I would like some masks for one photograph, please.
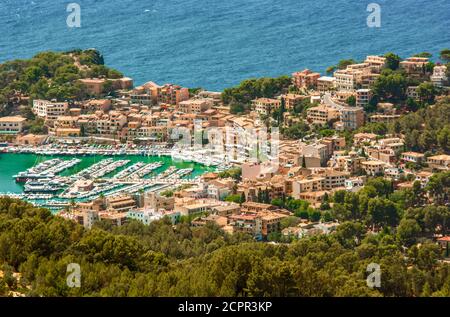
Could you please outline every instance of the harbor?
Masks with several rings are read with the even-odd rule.
[[[159,191],[170,188],[174,188],[183,184],[195,183],[203,173],[217,170],[213,167],[208,167],[198,163],[173,160],[170,156],[135,154],[110,155],[104,154],[85,154],[72,157],[65,153],[37,154],[30,152],[0,153],[0,196],[5,195],[26,200],[36,205],[45,207],[55,211],[63,209],[72,203],[91,200],[101,196],[105,197],[151,191]]]

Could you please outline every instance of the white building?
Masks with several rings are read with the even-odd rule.
[[[24,123],[26,120],[25,118],[18,116],[11,116],[7,117],[0,117],[0,134],[3,133],[8,133],[15,134],[21,132],[23,128]]]
[[[34,100],[32,109],[33,113],[39,117],[43,118],[46,120],[56,120],[60,116],[65,115],[69,108],[68,103],[66,102],[61,102],[42,100]]]
[[[446,75],[447,67],[444,65],[440,66],[435,66],[433,69],[433,74],[430,78],[434,86],[439,87],[443,87],[448,79]]]

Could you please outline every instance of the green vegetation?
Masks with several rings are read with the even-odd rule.
[[[225,171],[219,173],[219,178],[232,178],[236,180],[237,181],[241,181],[242,169],[238,167],[239,168],[232,168]]]
[[[287,91],[291,83],[291,78],[288,76],[283,76],[278,78],[271,78],[249,79],[244,81],[235,87],[225,89],[222,94],[222,99],[225,104],[231,106],[231,113],[239,113],[247,111],[250,107],[251,101],[257,98],[264,97],[271,98],[284,92]]]
[[[31,296],[450,296],[450,266],[441,262],[441,252],[436,244],[425,241],[419,246],[415,242],[418,236],[442,222],[442,212],[448,216],[448,209],[441,207],[410,208],[406,211],[397,231],[384,230],[377,234],[367,234],[360,222],[344,222],[333,235],[306,238],[287,244],[276,245],[253,242],[250,237],[238,234],[231,236],[210,225],[192,228],[185,222],[174,226],[167,221],[158,221],[146,227],[135,220],[121,227],[103,229],[96,227],[89,231],[74,223],[51,215],[49,211],[13,199],[3,198],[0,203],[0,261],[4,275],[0,280],[0,295],[8,295],[11,290]],[[369,289],[366,284],[368,263],[379,263],[382,271],[381,288]],[[81,288],[69,288],[66,283],[68,263],[78,263],[81,268]],[[282,222],[284,227],[297,224],[298,219],[288,218]],[[354,204],[355,200],[345,195],[344,204]],[[16,278],[13,272],[21,272],[21,279]],[[406,258],[402,246],[408,246]],[[377,189],[383,191],[384,185]]]
[[[391,52],[386,54],[385,53],[386,63],[386,67],[389,69],[393,70],[397,70],[399,67],[401,59],[399,56]]]
[[[408,149],[421,152],[432,151],[440,151],[445,152],[450,150],[450,100],[448,96],[439,101],[432,107],[421,108],[416,112],[405,115],[396,122],[389,125],[389,130],[395,133],[402,132],[405,136],[405,142]]]
[[[286,128],[282,128],[281,130],[281,134],[285,137],[289,139],[300,139],[306,136],[309,131],[310,131],[310,127],[307,123],[302,121],[303,122],[296,123]]]
[[[375,95],[384,100],[396,103],[405,99],[406,90],[407,86],[407,79],[403,73],[399,72],[395,72],[389,69],[383,71],[381,75],[377,79],[373,85],[372,89]]]
[[[20,96],[25,95],[29,96],[33,99],[45,99],[49,100],[56,99],[59,101],[79,101],[88,98],[86,87],[77,80],[84,78],[95,77],[120,78],[124,76],[117,71],[104,66],[103,56],[97,50],[90,50],[84,51],[78,50],[65,53],[51,52],[42,52],[30,59],[9,61],[0,65],[0,116],[8,115],[17,111],[20,101]]]
[[[440,59],[445,62],[450,62],[450,49],[443,49],[440,53]]]

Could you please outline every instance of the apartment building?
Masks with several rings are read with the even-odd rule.
[[[281,106],[281,100],[277,99],[265,98],[259,98],[252,101],[253,107],[258,114],[266,116],[270,115],[273,111],[280,108]]]
[[[107,114],[103,115],[101,118],[96,121],[96,130],[98,134],[107,135],[114,135],[121,131],[123,127],[127,124],[127,117],[119,112],[117,111],[112,111]]]
[[[300,195],[301,193],[323,191],[325,188],[325,181],[326,181],[325,177],[316,175],[309,175],[311,176],[304,177],[300,177],[292,181],[292,196],[296,199],[300,199]]]
[[[210,102],[206,99],[189,99],[191,100],[182,101],[178,103],[177,108],[178,111],[183,113],[190,114],[199,114],[211,108],[212,104],[212,102]]]
[[[306,99],[310,97],[309,96],[294,94],[285,94],[287,95],[283,95],[282,97],[285,103],[285,109],[288,110],[293,110],[297,104]]]
[[[307,121],[314,124],[325,125],[334,120],[338,119],[340,114],[338,110],[327,106],[325,105],[321,105],[307,109]]]
[[[33,105],[32,110],[35,115],[46,120],[50,121],[54,121],[60,116],[62,116],[66,114],[69,108],[68,102],[56,102],[56,100],[50,101],[37,99],[33,101]]]
[[[370,89],[358,89],[356,92],[356,106],[359,107],[366,108],[369,104],[370,101],[372,97],[372,93]]]
[[[157,211],[157,210],[141,208],[142,209],[132,209],[127,212],[127,218],[139,221],[143,223],[144,225],[148,225],[155,221],[161,220],[161,219],[165,218],[169,219],[172,224],[175,224],[179,222],[181,216],[180,212],[172,211]]]
[[[363,125],[364,123],[364,109],[360,107],[342,107],[340,110],[340,121],[342,124],[342,128],[345,130],[353,130],[357,129]]]
[[[336,89],[340,91],[352,91],[355,89],[356,85],[356,76],[353,72],[346,70],[339,70],[334,73],[334,74]]]
[[[386,63],[386,58],[382,56],[367,56],[366,60],[364,62],[369,64],[373,73],[380,73],[383,68],[385,67]]]
[[[306,144],[302,142],[299,145],[300,157],[299,155],[300,167],[302,164],[301,162],[305,156],[305,158],[315,158],[319,161],[320,165],[318,166],[309,166],[306,160],[307,166],[305,167],[316,167],[325,166],[328,160],[332,154],[332,150],[330,148],[327,144],[319,143]]]
[[[0,134],[16,134],[22,132],[26,119],[22,117],[18,116],[9,116],[5,117],[0,117]]]
[[[190,96],[188,88],[181,87],[181,86],[170,84],[166,84],[161,86],[153,82],[148,82],[143,85],[138,87],[137,87],[131,92],[130,97],[132,103],[147,105],[165,104],[174,105],[178,105],[180,102],[188,100]]]
[[[334,77],[336,78],[336,87],[338,91],[353,91],[358,88],[358,85],[367,88],[377,75],[373,75],[371,65],[368,63],[362,63],[358,64],[354,64],[350,65],[344,70],[339,70],[334,73]]]
[[[371,160],[369,161],[365,161],[361,163],[362,167],[362,168],[368,176],[369,175],[374,176],[383,174],[384,168],[386,164],[384,162],[376,160]]]
[[[316,88],[317,86],[317,80],[321,77],[320,73],[313,72],[308,69],[305,69],[305,70],[293,73],[292,76],[292,81],[295,87],[299,89],[305,89]]]
[[[322,93],[329,91],[334,90],[336,85],[336,79],[335,77],[325,76],[321,76],[321,77],[317,79],[317,90]]]
[[[410,57],[405,60],[400,62],[400,68],[404,70],[409,77],[419,79],[423,78],[426,73],[425,65],[429,62],[429,58],[419,57]]]

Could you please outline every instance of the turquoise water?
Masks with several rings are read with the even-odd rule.
[[[98,48],[104,53],[107,64],[134,78],[137,84],[150,80],[161,83],[172,82],[187,86],[218,90],[234,85],[246,78],[287,74],[306,67],[322,72],[329,66],[344,58],[362,59],[368,54],[381,54],[392,50],[404,57],[423,51],[431,51],[436,57],[438,50],[450,46],[450,0],[208,0],[0,0],[0,62],[15,58],[27,58],[42,50],[66,50],[74,48]],[[81,29],[69,29],[66,24],[66,5],[73,2],[79,3],[81,7]],[[380,4],[382,11],[381,28],[368,28],[366,24],[368,4],[374,2]]]
[[[25,170],[43,161],[58,157],[67,160],[71,158],[67,156],[43,156],[31,154],[10,154],[0,153],[0,193],[10,192],[11,193],[22,193],[23,189],[23,184],[16,183],[12,176],[18,173]],[[134,163],[139,162],[151,163],[159,161],[164,162],[164,165],[154,171],[155,174],[159,174],[171,166],[175,166],[178,168],[194,168],[194,172],[186,178],[192,178],[202,174],[206,171],[212,171],[214,168],[209,168],[199,164],[190,162],[175,162],[169,157],[163,157],[153,156],[149,157],[145,156],[113,156],[113,160],[122,160],[126,159],[131,161],[129,164],[117,170],[111,174],[104,176],[109,177],[115,174]],[[81,156],[76,157],[82,160],[82,162],[70,169],[63,172],[60,175],[66,176],[74,174],[86,168],[99,161],[109,157],[103,156]]]

